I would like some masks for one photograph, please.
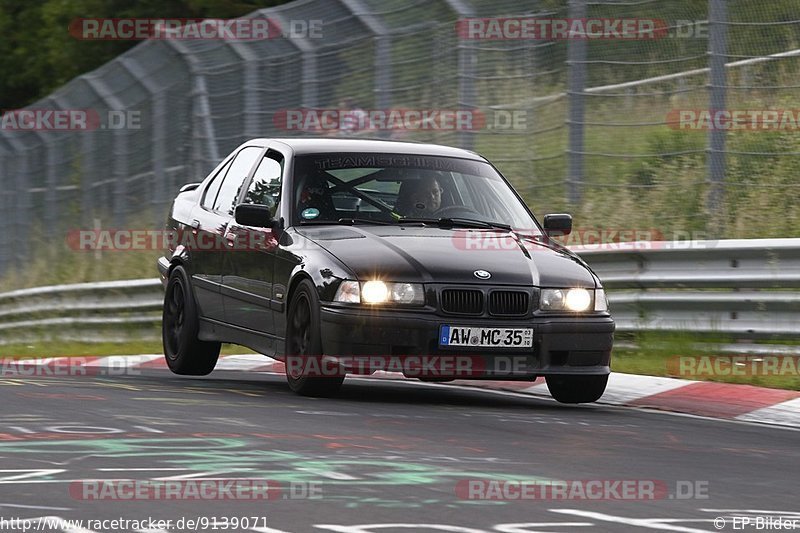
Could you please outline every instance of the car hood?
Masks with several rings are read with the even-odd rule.
[[[548,248],[530,239],[522,238],[511,232],[498,230],[404,226],[309,226],[298,229],[302,234],[324,248],[337,258],[361,280],[377,278],[394,281],[449,283],[483,283],[548,287],[595,287],[595,278],[587,268],[565,253]],[[481,280],[474,273],[478,270],[486,270],[492,275],[489,280]]]

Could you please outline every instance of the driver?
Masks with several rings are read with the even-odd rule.
[[[404,186],[400,192],[397,204],[395,210],[401,215],[407,217],[427,217],[432,215],[439,210],[441,206],[442,194],[442,189],[437,179],[432,178],[430,179],[423,179],[416,182],[404,182]]]

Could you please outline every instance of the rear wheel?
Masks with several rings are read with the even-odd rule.
[[[558,402],[571,404],[596,402],[603,395],[608,381],[608,375],[548,375],[546,378],[546,383],[551,394]]]
[[[167,365],[173,373],[185,375],[207,375],[214,369],[221,349],[221,343],[203,341],[198,339],[199,321],[196,304],[186,272],[181,266],[176,266],[171,272],[166,288],[162,320],[162,335],[163,347]]]
[[[310,281],[302,280],[293,296],[288,310],[286,340],[286,371],[287,381],[291,390],[301,395],[322,397],[336,394],[343,382],[345,373],[339,372],[334,376],[310,376],[309,371],[321,369],[322,344],[320,328],[319,303],[316,289]]]

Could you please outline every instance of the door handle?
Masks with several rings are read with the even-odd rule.
[[[196,219],[192,221],[191,225],[193,234],[197,234],[198,231],[200,226],[200,221]]]

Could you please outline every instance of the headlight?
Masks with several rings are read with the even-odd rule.
[[[584,312],[592,309],[593,299],[592,291],[582,288],[574,288],[570,289],[542,289],[539,308],[544,311],[559,311]]]
[[[381,281],[373,280],[375,281],[369,281],[363,284],[362,289],[362,300],[364,303],[373,304],[385,303],[389,297],[389,290],[386,284]]]
[[[381,304],[416,305],[423,305],[425,300],[424,295],[424,288],[422,284],[414,283],[392,283],[379,280],[372,280],[361,283],[354,281],[346,280],[341,282],[334,298],[336,302],[350,303]]]
[[[565,301],[565,308],[574,312],[581,312],[590,309],[592,302],[592,295],[588,290],[580,288],[567,290]]]
[[[419,305],[424,303],[424,292],[421,284],[403,283],[393,283],[391,290],[391,301],[399,304],[412,305]]]

